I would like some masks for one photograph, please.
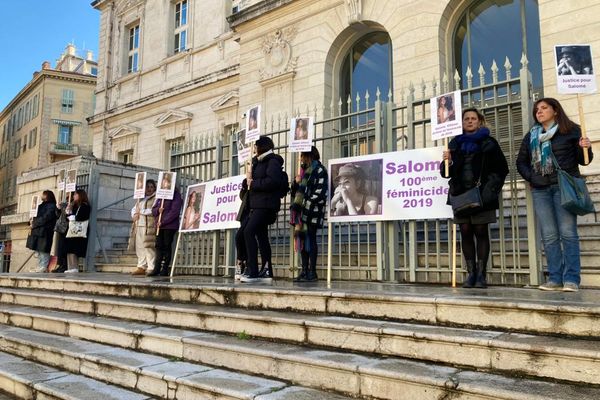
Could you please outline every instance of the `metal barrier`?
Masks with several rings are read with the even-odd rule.
[[[491,67],[492,82],[486,83],[483,66],[479,70],[481,86],[473,87],[469,70],[466,86],[462,91],[463,107],[474,106],[483,111],[492,133],[501,145],[511,169],[503,194],[498,223],[491,225],[492,255],[490,259],[491,281],[495,283],[518,284],[537,284],[540,272],[539,253],[536,240],[526,240],[536,236],[530,197],[514,168],[517,154],[523,133],[530,126],[531,90],[527,61],[523,56],[519,77],[513,78],[510,63],[506,60],[503,80],[499,80],[496,64]],[[381,280],[415,282],[449,282],[451,277],[451,236],[448,231],[453,226],[449,220],[406,221],[337,223],[333,225],[332,251],[333,259],[332,279]],[[295,116],[314,116],[316,145],[324,165],[331,159],[374,153],[437,146],[431,140],[429,131],[430,119],[429,98],[461,86],[457,74],[452,85],[446,77],[440,82],[422,83],[418,89],[411,84],[396,106],[390,94],[384,103],[378,90],[372,103],[370,93],[322,108],[295,112]],[[244,166],[238,166],[236,136],[232,133],[220,138],[216,136],[174,146],[171,150],[171,170],[178,172],[183,188],[189,184],[244,173]],[[183,234],[175,273],[223,275],[234,263],[233,231]],[[293,250],[289,220],[289,198],[285,199],[278,220],[270,228],[275,275],[292,277],[286,270],[295,271],[299,262]],[[297,166],[297,154],[286,153],[289,129],[288,122],[292,116],[280,115],[264,119],[263,131],[274,140],[276,152],[283,156],[290,180],[294,178]],[[319,269],[323,271],[327,263],[327,230],[323,228],[318,235]],[[351,112],[342,115],[342,106]]]

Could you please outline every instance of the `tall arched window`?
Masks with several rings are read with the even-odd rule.
[[[342,101],[342,114],[348,113],[347,100],[349,96],[352,101],[352,112],[357,109],[355,100],[357,92],[363,100],[366,92],[370,92],[371,105],[376,93],[377,87],[385,97],[391,88],[392,62],[391,44],[389,34],[382,32],[374,32],[361,37],[350,49],[344,59],[340,73],[340,97]],[[360,109],[364,109],[364,103]]]
[[[480,62],[489,74],[489,68],[495,59],[500,71],[504,71],[504,61],[507,56],[512,64],[513,77],[517,75],[513,72],[520,68],[520,63],[522,52],[526,54],[529,61],[529,68],[532,74],[534,89],[541,92],[543,86],[542,80],[541,54],[538,0],[476,0],[468,7],[460,19],[454,35],[454,60],[456,69],[461,73],[461,78],[465,83],[467,67],[470,66],[473,74],[473,86],[480,85],[478,70]]]

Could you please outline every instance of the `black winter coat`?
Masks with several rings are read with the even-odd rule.
[[[88,239],[89,235],[89,225],[86,238],[75,237],[77,238],[66,238],[65,245],[67,253],[75,254],[79,257],[85,257],[87,252]],[[74,206],[72,211],[70,215],[74,215],[76,221],[84,221],[89,220],[91,211],[90,205],[83,203],[78,207]]]
[[[505,157],[498,143],[493,137],[489,136],[482,140],[480,145],[481,150],[469,157],[462,151],[455,137],[450,142],[448,146],[451,153],[451,157],[452,163],[449,168],[449,195],[459,195],[476,186],[477,180],[481,177],[480,191],[484,210],[494,210],[499,208],[499,195],[508,172],[508,165]],[[442,161],[440,167],[441,176],[446,178],[444,162]],[[464,175],[467,170],[472,171],[472,179],[465,180]]]
[[[565,135],[557,132],[551,140],[552,151],[560,167],[573,176],[577,177],[581,176],[578,165],[584,165],[584,159],[583,150],[579,145],[579,140],[581,136],[581,129],[577,126]],[[522,141],[516,163],[518,171],[523,178],[530,183],[533,188],[543,188],[557,183],[557,175],[556,171],[549,175],[542,175],[534,171],[531,164],[530,133],[527,133]],[[589,161],[591,162],[593,158],[593,154],[591,148],[589,148]]]
[[[32,250],[46,253],[50,252],[52,245],[54,228],[56,221],[56,203],[50,202],[42,202],[37,209],[37,216],[33,218],[31,226],[31,239],[29,248]]]
[[[250,209],[271,209],[277,211],[281,208],[281,200],[279,195],[282,185],[280,172],[283,167],[283,158],[276,154],[272,153],[267,155],[260,162],[256,156],[252,160],[252,182],[247,201]],[[242,191],[247,190],[248,188],[246,179],[243,180],[242,187]]]

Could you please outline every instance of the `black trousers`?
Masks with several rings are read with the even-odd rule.
[[[261,257],[263,266],[267,264],[271,265],[271,248],[268,236],[268,228],[269,224],[273,223],[277,213],[277,210],[267,209],[254,209],[250,211],[247,219],[243,220],[236,236],[236,244],[238,248],[238,259],[246,260],[246,268],[252,278],[258,276],[258,249],[260,248]],[[244,246],[241,244],[242,237]],[[240,249],[242,249],[242,253],[239,253]]]
[[[155,246],[156,252],[154,271],[169,271],[169,266],[171,261],[172,253],[172,243],[176,233],[177,233],[177,230],[171,229],[161,229],[159,230],[159,234],[156,238]]]
[[[68,267],[67,260],[66,237],[66,234],[62,234],[58,232],[57,233],[57,266],[62,267]]]
[[[307,232],[307,238],[310,246],[309,251],[302,249],[301,253],[302,269],[306,271],[313,270],[311,271],[316,271],[316,266],[318,253],[317,236],[317,227],[308,223]]]

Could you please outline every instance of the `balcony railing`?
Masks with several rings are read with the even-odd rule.
[[[81,154],[80,153],[79,150],[79,146],[75,144],[66,143],[62,143],[52,142],[51,144],[50,142],[50,147],[49,152],[53,154],[77,155]]]

